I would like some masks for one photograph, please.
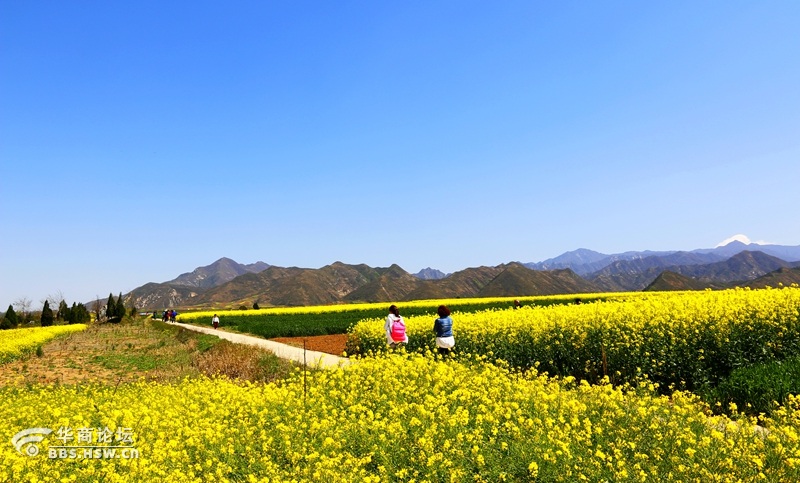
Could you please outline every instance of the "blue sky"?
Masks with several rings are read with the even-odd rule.
[[[0,221],[0,310],[22,296],[35,302],[60,291],[70,301],[85,301],[175,277],[226,256],[240,262],[317,268],[336,261],[384,266],[396,263],[412,273],[429,266],[450,272],[473,266],[540,261],[580,247],[612,254],[630,250],[676,250],[712,247],[735,234],[782,245],[800,245],[800,36],[800,2],[426,2],[149,2],[5,2],[0,3]]]

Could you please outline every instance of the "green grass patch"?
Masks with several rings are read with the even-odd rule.
[[[165,361],[162,361],[158,358],[150,354],[135,354],[111,353],[109,354],[98,355],[91,358],[91,362],[98,364],[106,369],[117,370],[152,370],[158,367],[165,365]]]
[[[321,335],[344,334],[360,320],[386,317],[390,303],[384,306],[327,312],[308,312],[251,314],[247,312],[221,313],[221,327],[238,332],[251,334],[266,338],[316,336]],[[473,298],[460,303],[450,303],[449,307],[453,312],[468,313],[491,309],[506,309],[511,307],[514,301],[490,299],[484,302],[477,302]],[[413,305],[404,306],[401,302],[397,303],[403,317],[422,316],[435,317],[439,303],[433,300],[429,306]],[[538,306],[574,304],[575,298],[542,297],[544,298],[521,298],[523,305]],[[616,297],[604,294],[582,296],[582,302],[605,300]],[[181,322],[204,326],[210,326],[210,320],[199,320],[186,316]],[[169,325],[160,321],[153,324]]]
[[[196,338],[197,342],[196,351],[203,353],[214,347],[222,341],[217,336],[202,334],[198,334]]]
[[[715,388],[710,390],[700,391],[706,401],[720,413],[730,409],[731,403],[735,404],[738,410],[755,415],[763,413],[770,414],[773,409],[786,403],[789,395],[800,395],[800,357],[793,357],[786,360],[757,364],[735,370]]]

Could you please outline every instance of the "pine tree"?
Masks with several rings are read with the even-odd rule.
[[[76,304],[74,302],[72,310],[71,308],[72,320],[70,323],[88,323],[91,319],[90,313],[85,306],[81,303]]]
[[[69,307],[63,298],[60,302],[58,310],[56,315],[56,319],[66,321],[68,317],[69,309],[70,311]]]
[[[12,305],[9,305],[4,317],[0,323],[0,329],[8,329],[15,328],[18,324],[18,318],[14,310]]]
[[[41,313],[40,323],[42,327],[52,326],[54,319],[54,315],[52,310],[49,305],[49,301],[45,300]]]
[[[77,312],[76,308],[76,304],[77,303],[73,302],[72,307],[67,310],[67,316],[66,320],[68,324],[72,324],[76,323]]]
[[[126,310],[124,304],[123,298],[121,293],[120,293],[117,300],[116,311],[116,316],[120,318],[121,320],[126,314]]]
[[[116,303],[114,299],[114,295],[110,292],[106,307],[106,317],[110,319],[115,317],[116,309]]]

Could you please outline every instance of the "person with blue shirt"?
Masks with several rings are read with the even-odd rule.
[[[450,316],[450,310],[444,305],[440,305],[437,311],[439,317],[435,320],[433,329],[436,337],[436,344],[440,355],[445,356],[449,355],[455,343],[452,331],[452,326],[453,322]]]

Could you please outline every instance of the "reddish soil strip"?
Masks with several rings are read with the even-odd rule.
[[[347,338],[347,334],[336,334],[334,335],[313,336],[303,337],[284,337],[269,339],[273,341],[297,347],[303,347],[304,339],[306,349],[334,355],[341,356],[345,349]]]

